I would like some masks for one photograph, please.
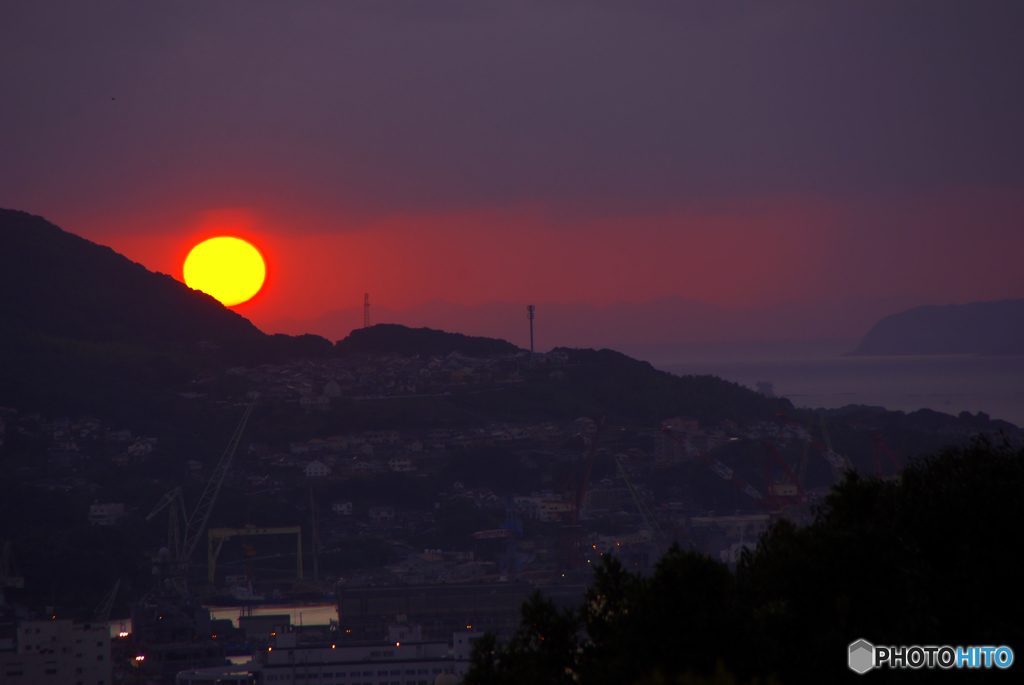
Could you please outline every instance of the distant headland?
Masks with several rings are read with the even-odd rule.
[[[926,355],[959,354],[1024,355],[1024,300],[1018,299],[942,306],[921,306],[885,317],[874,325],[851,354],[856,355]]]

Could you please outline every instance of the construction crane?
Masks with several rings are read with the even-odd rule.
[[[778,453],[775,445],[770,442],[763,442],[762,446],[768,454],[766,461],[765,477],[768,494],[766,502],[771,510],[779,510],[784,506],[796,504],[805,504],[808,500],[801,483],[782,459]],[[774,474],[773,462],[779,465],[790,482],[786,484],[777,483]]]
[[[211,528],[208,532],[208,551],[207,555],[208,581],[212,586],[214,582],[217,559],[225,541],[233,537],[244,537],[262,535],[296,535],[296,580],[303,580],[302,548],[301,537],[301,526],[277,527],[257,527],[253,525],[248,525],[242,528]]]
[[[662,554],[665,550],[665,544],[667,537],[663,530],[658,523],[653,513],[642,499],[639,493],[629,477],[619,459],[614,457],[617,469],[627,488],[640,514],[645,526],[651,535],[652,540]]]
[[[830,447],[815,438],[806,430],[795,421],[789,418],[781,412],[776,415],[776,419],[781,421],[788,425],[795,433],[797,438],[813,446],[832,467],[837,481],[841,478],[842,473],[853,468],[846,458],[838,454]]]
[[[764,496],[758,491],[743,480],[736,472],[719,461],[700,451],[683,437],[668,427],[662,428],[662,432],[683,446],[687,452],[701,461],[719,476],[749,496],[761,505],[765,502]]]
[[[168,539],[167,548],[170,553],[170,561],[176,563],[182,559],[182,549],[181,530],[187,523],[184,501],[181,488],[179,487],[165,494],[146,518],[147,522],[151,520],[166,508],[170,508],[168,523]]]
[[[186,571],[189,562],[205,530],[214,505],[242,436],[247,423],[258,398],[258,393],[252,393],[252,398],[244,413],[202,494],[195,509],[187,521],[182,549],[181,565]]]
[[[591,446],[585,465],[581,482],[578,487],[573,487],[570,494],[570,501],[569,524],[563,524],[558,557],[560,570],[576,571],[583,565],[582,538],[581,527],[578,522],[579,514],[583,504],[586,490],[595,458],[599,440],[604,426],[604,416],[596,425],[596,432],[592,439]]]
[[[765,508],[772,514],[776,514],[789,505],[806,503],[807,498],[799,481],[779,455],[773,443],[765,442],[761,444],[768,454],[765,465],[765,483],[768,495],[764,495],[747,483],[732,469],[698,449],[674,431],[666,427],[661,430],[683,446],[692,455],[701,461],[719,476],[752,498],[758,506]],[[774,474],[774,463],[779,466],[789,480],[789,484],[776,484]]]
[[[897,474],[901,473],[903,468],[902,465],[895,455],[890,451],[882,435],[874,432],[871,436],[874,445],[873,454],[875,477],[882,478],[882,462],[881,458],[883,454],[887,456],[889,460],[895,468]]]
[[[505,539],[505,550],[500,559],[501,570],[504,580],[508,580],[520,571],[520,564],[517,558],[515,538],[522,535],[523,531],[522,525],[515,513],[514,495],[508,494],[506,501],[506,518],[501,528],[476,531],[469,536],[474,539]]]
[[[181,488],[177,488],[165,494],[146,518],[148,522],[166,508],[170,508],[168,523],[168,561],[173,572],[169,574],[174,587],[182,594],[187,593],[186,575],[189,562],[205,529],[218,495],[258,397],[258,393],[251,393],[251,400],[246,409],[199,500],[191,515],[186,517],[186,509]]]
[[[96,622],[104,623],[108,622],[109,618],[119,587],[121,581],[118,579],[111,590],[107,593],[94,613]]]

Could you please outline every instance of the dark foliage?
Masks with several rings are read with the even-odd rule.
[[[506,646],[499,648],[492,635],[487,635],[475,645],[473,656],[474,668],[462,681],[467,685],[482,685],[486,684],[517,685],[524,683],[540,685],[571,685],[575,683],[579,661],[580,640],[577,634],[580,624],[579,615],[570,609],[559,612],[552,601],[545,599],[538,590],[522,605],[522,620],[519,630]]]
[[[848,476],[831,494],[813,524],[799,530],[783,519],[770,529],[755,552],[745,556],[736,574],[704,556],[671,548],[648,579],[626,571],[615,558],[604,558],[579,614],[558,615],[538,597],[523,607],[523,624],[513,640],[503,648],[490,638],[480,641],[467,683],[558,682],[561,673],[577,674],[579,683],[758,682],[809,683],[856,682],[859,677],[846,667],[846,646],[860,638],[883,645],[1008,645],[1018,653],[1024,645],[1023,604],[1016,556],[1024,541],[1019,523],[1024,515],[1024,450],[1015,452],[980,441],[970,447],[947,451],[905,469],[899,482]],[[1006,673],[921,670],[873,672],[870,677],[899,682],[1004,678]]]

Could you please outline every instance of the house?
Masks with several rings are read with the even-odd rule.
[[[331,468],[322,462],[315,460],[307,465],[304,470],[305,476],[311,478],[328,477],[331,473]]]
[[[153,450],[153,444],[148,440],[140,440],[129,446],[128,451],[129,455],[134,456],[141,456],[150,454]]]
[[[383,430],[379,431],[365,431],[364,435],[366,443],[373,445],[380,445],[387,444],[391,445],[396,444],[400,441],[400,433],[396,430]]]
[[[381,506],[370,507],[369,512],[369,517],[371,521],[378,522],[388,522],[394,520],[395,516],[395,510],[393,506],[389,505]]]
[[[416,471],[417,469],[408,458],[392,458],[387,463],[389,469],[394,472],[409,472]]]
[[[353,509],[353,503],[350,501],[335,501],[332,505],[332,509],[336,514],[347,516],[352,515]]]
[[[323,392],[323,396],[329,398],[337,398],[342,396],[342,386],[338,381],[332,378],[324,385]]]
[[[111,503],[103,504],[97,503],[90,506],[88,517],[90,525],[114,525],[118,519],[125,515],[125,505],[122,503]]]

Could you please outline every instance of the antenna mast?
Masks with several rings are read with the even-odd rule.
[[[530,324],[530,344],[531,354],[534,353],[534,335],[533,326],[535,306],[531,304],[527,306],[528,317]]]
[[[363,327],[366,328],[370,327],[370,309],[369,294],[365,292],[364,297],[364,320]]]

